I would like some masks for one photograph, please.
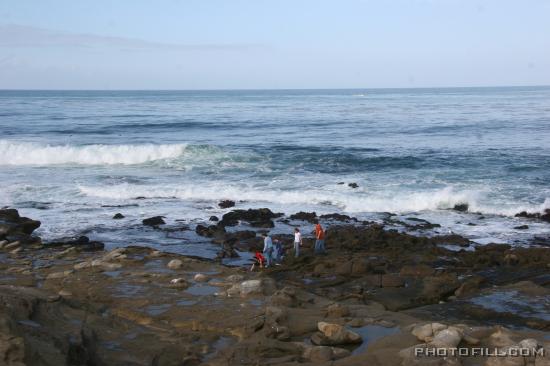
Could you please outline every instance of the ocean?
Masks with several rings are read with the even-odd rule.
[[[216,207],[221,199],[237,200],[237,208],[264,207],[289,214],[299,211],[346,214],[366,220],[380,221],[391,212],[398,219],[420,218],[442,225],[426,235],[459,233],[481,244],[495,242],[529,246],[533,239],[550,236],[550,224],[513,217],[520,211],[539,212],[550,207],[550,87],[507,87],[499,88],[220,91],[0,91],[0,205],[18,208],[22,214],[43,221],[37,233],[47,240],[70,235],[86,235],[112,246],[135,244],[154,246],[186,254],[213,255],[215,248],[192,232],[193,226],[228,211]],[[162,214],[172,229],[161,231],[142,227],[141,219]],[[457,204],[468,204],[468,212],[452,210]],[[289,232],[292,228],[278,224],[274,231]],[[121,221],[111,219],[119,211],[127,217]],[[348,183],[357,183],[357,188],[348,187]],[[178,230],[188,225],[190,231]],[[529,229],[515,228],[527,224]]]

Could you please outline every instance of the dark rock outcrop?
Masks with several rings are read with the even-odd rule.
[[[357,219],[344,214],[332,213],[333,214],[329,214],[321,215],[320,217],[321,219],[337,221],[345,222],[352,221],[356,222],[358,220]]]
[[[215,225],[205,226],[200,224],[196,226],[195,231],[198,235],[205,237],[213,237],[220,236],[224,234],[225,234],[225,228],[221,226],[217,225]]]
[[[525,218],[536,219],[548,222],[550,222],[550,209],[545,209],[543,213],[529,213],[525,211],[516,214],[515,217],[521,217]]]
[[[0,241],[5,240],[9,242],[19,241],[22,244],[31,244],[40,243],[40,238],[31,235],[41,225],[40,221],[35,220],[25,217],[21,217],[16,209],[0,209]]]
[[[223,200],[218,203],[218,206],[223,209],[228,208],[234,207],[235,206],[235,202],[231,200]]]
[[[317,216],[316,212],[305,212],[301,211],[294,214],[290,215],[290,219],[295,220],[307,221],[308,222],[313,223],[317,220]]]
[[[166,222],[162,219],[165,217],[161,216],[153,216],[155,217],[147,218],[142,220],[143,225],[149,226],[153,226],[164,225],[165,223]]]
[[[79,250],[84,251],[95,251],[104,249],[104,243],[97,241],[92,241],[86,236],[81,236],[77,237],[73,237],[63,238],[57,239],[44,244],[49,247],[70,246],[75,247]]]
[[[257,209],[240,210],[234,210],[224,214],[218,225],[223,226],[235,226],[241,221],[247,221],[250,225],[254,227],[269,228],[274,226],[272,219],[279,217],[283,215],[282,213],[273,213],[270,209],[266,208],[261,208]]]
[[[120,213],[116,213],[113,217],[113,219],[123,219],[125,216],[124,215]]]
[[[453,210],[461,212],[465,212],[468,211],[469,205],[466,203],[459,203],[454,205]]]

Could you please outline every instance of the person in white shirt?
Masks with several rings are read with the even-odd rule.
[[[272,258],[273,250],[274,249],[272,240],[270,236],[266,234],[261,234],[264,239],[264,243],[263,254],[266,260],[266,264],[265,266],[266,268],[271,266],[272,262]]]
[[[299,228],[295,228],[294,233],[294,243],[295,257],[299,257],[300,247],[302,244],[302,236],[300,232]]]

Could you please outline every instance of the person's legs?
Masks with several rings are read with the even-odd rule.
[[[299,242],[295,242],[294,245],[295,253],[295,257],[299,257]]]
[[[320,240],[317,239],[315,242],[314,253],[317,254],[319,253],[320,249]]]
[[[271,266],[271,262],[272,260],[271,255],[272,257],[272,251],[268,250],[265,253],[264,251],[265,263],[266,261],[265,266],[267,267]]]
[[[325,253],[326,249],[325,248],[325,240],[323,239],[324,240],[320,240],[320,251],[321,253]]]

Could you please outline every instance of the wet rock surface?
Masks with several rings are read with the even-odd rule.
[[[306,236],[300,257],[286,256],[280,266],[250,272],[248,267],[229,267],[217,261],[160,252],[146,247],[132,246],[106,251],[102,248],[87,250],[92,240],[83,237],[69,238],[44,244],[36,237],[22,245],[3,239],[0,243],[0,364],[15,365],[326,365],[499,365],[505,359],[450,357],[415,357],[414,348],[491,346],[501,349],[522,345],[538,349],[549,349],[550,248],[519,248],[496,244],[474,247],[469,250],[451,251],[441,246],[442,242],[468,243],[461,237],[419,237],[388,230],[380,224],[329,225],[326,234],[327,256],[312,255],[313,238]],[[224,256],[238,255],[233,248],[253,252],[262,246],[255,230],[237,230],[226,223],[271,221],[281,216],[265,209],[231,211],[222,218],[223,225],[204,226],[196,231],[219,245]],[[32,236],[36,223],[17,226],[31,219],[22,220],[12,210],[0,216],[11,232]],[[541,365],[549,363],[547,357],[517,359],[505,358],[507,362]],[[273,235],[287,246],[291,245],[292,235]],[[338,223],[338,217],[325,218]]]

